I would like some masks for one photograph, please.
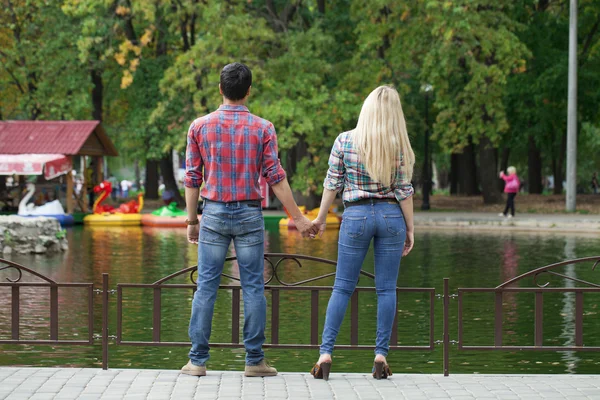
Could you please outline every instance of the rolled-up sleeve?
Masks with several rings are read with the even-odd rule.
[[[184,186],[190,188],[198,188],[202,185],[203,179],[203,162],[200,151],[199,146],[197,142],[195,128],[195,123],[192,123],[189,129],[187,136],[186,159],[186,172],[184,180]]]
[[[265,179],[268,185],[272,186],[282,181],[286,178],[286,174],[282,166],[278,157],[278,150],[277,139],[275,129],[272,123],[269,123],[263,134],[263,156],[262,175]]]
[[[406,175],[403,169],[399,167],[396,172],[396,176],[395,180],[393,184],[394,194],[396,198],[399,202],[408,198],[414,195],[414,190],[413,186],[410,181],[406,177]]]
[[[342,190],[344,186],[345,167],[343,159],[344,155],[340,138],[338,137],[335,141],[331,151],[328,163],[329,167],[323,186],[325,189],[338,192]]]

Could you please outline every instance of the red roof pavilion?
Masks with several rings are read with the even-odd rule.
[[[117,150],[101,125],[99,121],[0,121],[0,154],[57,154],[91,156],[118,156]]]
[[[5,171],[0,171],[3,174],[9,174],[31,170],[32,160],[45,158],[39,155],[54,155],[52,162],[58,162],[71,168],[73,156],[91,156],[97,161],[95,165],[98,177],[102,177],[102,164],[103,156],[117,156],[118,152],[111,140],[107,135],[99,121],[0,121],[0,157],[4,156]],[[67,173],[67,209],[70,214],[74,211],[73,189],[73,178],[71,173]],[[87,205],[85,201],[81,202],[83,211],[87,211]],[[24,155],[15,160],[15,155]],[[62,155],[64,160],[55,160]],[[89,182],[84,182],[86,188]],[[43,170],[43,166],[37,169]],[[60,173],[66,173],[62,169]]]

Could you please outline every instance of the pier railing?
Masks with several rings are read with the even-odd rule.
[[[420,335],[427,338],[427,345],[400,345],[398,339],[398,311],[395,318],[390,344],[391,349],[407,351],[433,351],[436,345],[442,345],[443,373],[447,376],[450,371],[450,350],[455,344],[457,351],[514,351],[523,350],[546,351],[600,351],[600,346],[586,346],[583,339],[584,297],[585,293],[600,293],[600,285],[558,272],[561,267],[587,265],[591,264],[594,271],[600,262],[600,256],[565,261],[536,269],[509,280],[493,288],[459,288],[455,294],[450,294],[448,277],[443,280],[443,293],[437,294],[435,288],[418,288],[396,287],[398,297],[405,293],[420,293],[428,298],[429,324]],[[152,283],[117,283],[114,290],[110,288],[109,273],[102,274],[102,286],[97,289],[93,283],[59,283],[26,267],[8,260],[0,259],[0,289],[10,287],[10,324],[0,321],[0,344],[81,345],[93,346],[100,339],[102,351],[102,368],[107,370],[109,362],[108,346],[191,346],[187,341],[164,341],[162,335],[163,316],[162,296],[165,290],[181,290],[194,291],[196,287],[195,281],[196,267],[186,268]],[[265,285],[266,292],[270,299],[270,342],[265,344],[264,348],[289,349],[317,349],[319,342],[319,314],[323,307],[319,300],[320,292],[333,290],[330,285],[316,285],[317,282],[335,275],[335,261],[304,255],[272,253],[264,255],[267,274]],[[574,315],[575,321],[574,338],[565,346],[544,346],[543,323],[544,293],[574,293],[575,299]],[[530,345],[504,345],[504,296],[510,293],[533,293],[535,297],[534,342]],[[474,293],[494,293],[494,345],[469,345],[464,338],[464,298]],[[288,343],[281,340],[280,329],[281,306],[280,295],[289,291],[310,292],[310,343]],[[126,303],[123,293],[132,289],[146,289],[152,291],[152,334],[151,341],[127,340],[123,332],[123,316]],[[49,314],[50,336],[37,339],[23,338],[20,333],[21,316],[28,311],[21,307],[22,299],[20,291],[24,287],[47,288],[49,293],[50,310]],[[74,288],[84,289],[86,293],[87,319],[88,332],[86,340],[71,340],[59,339],[59,312],[66,312],[67,304],[60,311],[59,289],[69,290]],[[241,286],[237,284],[220,285],[220,290],[231,291],[231,339],[227,342],[211,343],[211,347],[243,348],[240,338],[240,322]],[[375,287],[359,286],[351,297],[350,306],[350,344],[335,346],[340,349],[353,350],[365,350],[375,348],[372,344],[359,343],[359,297],[362,293],[375,292]],[[305,263],[331,267],[332,272],[293,282],[284,281],[280,270],[285,263],[291,263],[301,269]],[[435,299],[442,299],[442,340],[435,340]],[[101,295],[101,329],[99,334],[94,334],[94,293]],[[452,308],[451,303],[455,298],[457,302],[458,341],[451,339],[450,330]],[[113,336],[109,329],[109,310],[113,294],[116,294],[116,331]],[[570,286],[567,287],[551,287],[550,282],[538,282],[543,275],[556,277]],[[373,274],[361,270],[361,276],[367,279],[375,279]],[[224,277],[234,281],[240,281],[237,277],[224,273]],[[189,283],[176,283],[183,277],[189,278]],[[529,284],[530,279],[532,287],[522,287],[517,285]],[[237,258],[231,257],[226,260],[233,263]]]

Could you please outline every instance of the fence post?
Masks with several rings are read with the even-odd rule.
[[[443,291],[443,366],[444,376],[449,376],[449,346],[450,348],[449,331],[449,278],[444,278]]]
[[[101,336],[102,344],[102,369],[107,371],[108,367],[108,295],[109,277],[108,273],[103,273],[102,276],[102,332]]]

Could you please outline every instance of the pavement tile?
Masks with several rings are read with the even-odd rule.
[[[334,373],[329,381],[314,380],[308,374],[286,373],[267,379],[252,379],[243,377],[242,373],[211,371],[210,375],[201,379],[180,374],[176,371],[148,370],[123,370],[16,368],[0,368],[0,399],[42,399],[63,400],[114,399],[185,400],[194,398],[204,400],[262,400],[304,400],[309,399],[330,400],[400,400],[441,399],[464,400],[482,399],[523,400],[567,400],[600,399],[600,380],[597,376],[565,375],[455,375],[448,377],[437,375],[418,375],[398,374],[387,380],[375,381],[367,374],[348,374]]]

